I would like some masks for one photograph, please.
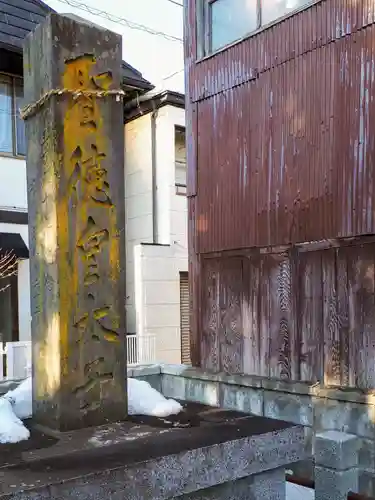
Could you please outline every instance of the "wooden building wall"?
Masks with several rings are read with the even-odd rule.
[[[251,373],[264,376],[375,389],[375,297],[374,293],[375,217],[375,138],[372,125],[375,121],[375,3],[368,1],[320,0],[310,7],[210,57],[197,61],[196,0],[188,0],[186,6],[185,54],[187,91],[189,231],[191,315],[191,352],[193,364],[215,371]]]

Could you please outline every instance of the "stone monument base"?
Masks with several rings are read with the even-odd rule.
[[[0,466],[2,478],[0,486],[0,499],[29,500],[66,499],[96,500],[100,498],[111,499],[161,500],[175,498],[186,500],[283,500],[285,496],[285,469],[292,463],[305,458],[305,440],[303,428],[288,423],[195,404],[188,404],[183,416],[159,419],[137,417],[127,422],[66,433],[55,439],[32,431],[32,441],[8,446],[0,445]]]

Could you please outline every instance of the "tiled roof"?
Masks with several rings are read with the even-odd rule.
[[[50,12],[55,12],[41,0],[0,0],[0,48],[18,52],[22,51],[23,40],[29,32],[33,30]],[[124,61],[122,65],[123,73],[124,83],[145,90],[149,90],[153,88],[149,81],[143,78],[141,73]]]
[[[0,44],[10,49],[21,50],[23,41],[27,34],[35,28],[46,16],[46,15],[53,10],[41,1],[37,0],[0,0]]]

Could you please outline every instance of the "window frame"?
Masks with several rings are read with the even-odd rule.
[[[175,146],[174,157],[174,176],[175,194],[179,196],[187,196],[187,162],[185,157],[185,161],[181,161],[177,159],[176,154],[176,139],[178,134],[184,135],[185,154],[186,152],[186,127],[177,125],[175,125],[174,130],[174,142]],[[177,182],[176,173],[177,166],[184,168],[186,175],[186,179],[184,184],[179,182]]]
[[[17,98],[16,93],[16,82],[19,81],[23,89],[23,78],[19,75],[17,75],[1,71],[0,72],[0,77],[5,77],[5,79],[11,79],[11,105],[12,113],[11,117],[12,137],[12,152],[0,151],[0,157],[15,158],[24,160],[27,155],[19,154],[17,150],[18,149],[17,140],[17,124],[16,113],[17,115],[16,102]]]
[[[221,52],[238,43],[253,36],[266,29],[280,23],[286,19],[293,16],[302,11],[306,10],[315,4],[321,2],[321,0],[306,0],[305,4],[290,11],[266,24],[262,24],[262,0],[255,0],[257,5],[257,28],[239,37],[215,50],[212,50],[212,33],[211,10],[211,5],[219,0],[198,0],[199,9],[196,22],[197,24],[197,61],[211,57],[216,54]]]

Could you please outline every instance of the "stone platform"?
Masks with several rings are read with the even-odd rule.
[[[185,406],[185,412],[177,418],[156,419],[148,417],[138,417],[123,423],[71,432],[54,439],[33,431],[32,442],[4,447],[0,444],[0,499],[34,500],[51,499],[134,499],[161,500],[173,498],[204,500],[212,499],[281,500],[285,498],[285,468],[292,463],[305,458],[305,440],[303,428],[284,422],[196,404]]]

